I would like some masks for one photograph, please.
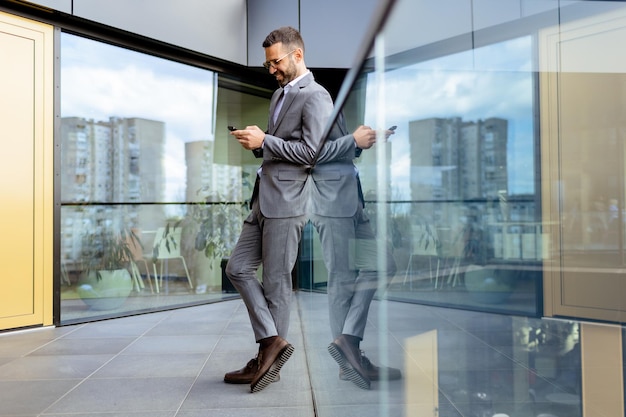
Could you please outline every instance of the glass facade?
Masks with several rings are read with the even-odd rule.
[[[229,80],[223,83],[217,73],[69,34],[63,33],[61,37],[61,162],[63,166],[61,183],[61,323],[67,323],[206,302],[236,296],[235,291],[222,277],[222,265],[238,237],[243,214],[247,212],[245,201],[251,194],[251,177],[259,163],[228,136],[227,124],[237,124],[248,123],[264,124],[269,92],[259,89],[246,92],[245,84]],[[121,278],[110,278],[104,270],[125,269]]]
[[[549,248],[542,226],[539,192],[535,186],[535,177],[539,177],[533,111],[534,101],[531,36],[525,36],[498,42],[468,51],[445,54],[446,45],[441,45],[441,56],[424,60],[418,49],[386,57],[383,82],[376,71],[365,71],[347,100],[346,111],[355,128],[357,124],[397,126],[394,135],[376,151],[363,153],[358,164],[371,218],[378,218],[382,209],[388,241],[394,248],[394,254],[404,273],[397,276],[387,295],[392,298],[491,311],[504,311],[533,316],[540,316],[541,263]],[[504,100],[497,93],[506,87],[516,91],[515,100]],[[381,192],[388,197],[382,201],[377,197]],[[380,170],[378,158],[386,158]],[[382,97],[375,96],[383,88]]]

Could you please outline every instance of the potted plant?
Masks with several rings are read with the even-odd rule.
[[[142,247],[140,240],[133,230],[124,228],[117,230],[104,226],[100,226],[83,237],[82,245],[83,272],[78,283],[77,293],[90,308],[97,310],[106,310],[118,308],[123,304],[133,288],[133,282],[129,269],[137,249]]]
[[[203,188],[197,192],[201,197],[201,203],[192,206],[189,212],[190,227],[193,238],[194,248],[202,256],[196,259],[194,265],[196,280],[196,293],[204,293],[209,286],[224,288],[222,273],[222,267],[238,236],[241,223],[242,205],[234,203],[228,203],[223,195],[210,192],[207,188]]]

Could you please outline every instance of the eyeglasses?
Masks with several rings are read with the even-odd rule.
[[[297,50],[298,49],[295,49],[290,52],[276,59],[272,60],[265,61],[262,66],[267,70],[269,70],[271,66],[272,67],[276,69],[276,67],[280,61],[291,54]]]

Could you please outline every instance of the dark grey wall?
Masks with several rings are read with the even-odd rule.
[[[259,66],[265,59],[262,43],[267,34],[277,27],[289,25],[299,29],[304,39],[306,48],[305,61],[309,67],[326,68],[351,68],[356,54],[367,31],[379,0],[249,0],[248,5],[248,54],[250,66]]]
[[[307,65],[314,67],[327,67],[350,68],[354,63],[355,56],[361,45],[364,36],[368,31],[372,17],[378,3],[378,0],[301,0],[301,32],[307,44]]]
[[[249,0],[248,5],[248,65],[260,67],[261,63],[265,61],[264,51],[261,44],[269,32],[276,28],[283,26],[292,26],[299,29],[299,0]]]
[[[428,7],[424,7],[425,2],[413,1],[399,1],[390,14],[385,32],[386,53],[390,55],[466,34],[466,38],[458,41],[463,43],[460,49],[470,50],[473,46],[472,41],[479,45],[481,41],[481,34],[475,32],[473,40],[470,34],[474,31],[516,20],[539,13],[552,13],[557,20],[559,4],[572,4],[573,2],[560,0],[519,0],[513,1],[491,0],[439,0],[428,2]],[[501,30],[507,30],[506,25]]]

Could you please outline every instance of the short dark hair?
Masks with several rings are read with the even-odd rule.
[[[285,26],[274,30],[266,37],[262,45],[265,48],[269,47],[277,43],[281,43],[286,46],[293,48],[301,48],[304,52],[304,42],[299,32],[294,28],[289,26]]]

